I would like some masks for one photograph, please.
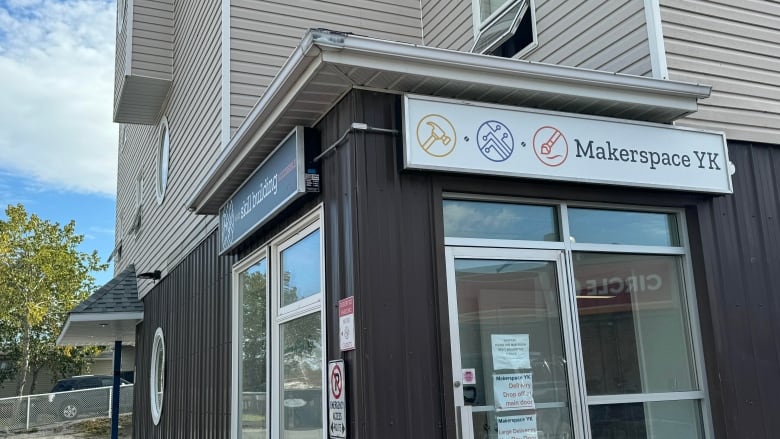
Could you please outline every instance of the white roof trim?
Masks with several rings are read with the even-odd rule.
[[[260,163],[265,156],[252,155],[257,145],[285,113],[298,96],[326,65],[335,65],[342,69],[359,68],[421,76],[477,86],[500,86],[519,91],[545,93],[590,100],[594,103],[637,105],[670,109],[680,117],[696,111],[698,100],[709,96],[711,90],[709,86],[546,64],[434,48],[349,35],[322,30],[310,30],[281,69],[264,94],[248,115],[205,176],[198,184],[194,196],[186,203],[189,209],[201,214],[216,214],[222,199],[227,199],[239,186],[230,181],[230,176],[242,165]],[[344,75],[344,85],[350,87],[361,86],[351,82],[350,78]],[[406,92],[390,88],[388,92]]]

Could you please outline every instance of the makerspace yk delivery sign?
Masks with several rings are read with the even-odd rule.
[[[594,117],[576,114],[545,112],[529,109],[407,95],[404,99],[404,166],[408,169],[421,169],[565,181],[586,182],[614,185],[659,188],[710,193],[732,193],[731,168],[724,134],[664,125]]]
[[[504,374],[493,374],[494,403],[496,411],[535,409],[535,403],[533,397],[533,386],[532,373],[526,373]]]

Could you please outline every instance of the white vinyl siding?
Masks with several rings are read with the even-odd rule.
[[[780,3],[754,0],[728,1],[678,1],[661,0],[661,13],[670,79],[703,83],[713,85],[712,96],[701,102],[697,113],[678,122],[683,125],[724,131],[729,139],[770,143],[778,143],[780,132],[780,73]]]
[[[474,42],[472,0],[423,0],[422,5],[422,13],[424,45],[461,51],[469,51]]]
[[[135,235],[124,235],[122,263],[114,268],[118,273],[133,262],[138,272],[161,270],[164,276],[194,248],[217,226],[217,217],[195,215],[184,208],[194,189],[192,183],[205,174],[220,152],[221,89],[220,64],[221,20],[219,2],[183,2],[175,8],[173,83],[167,105],[162,109],[168,118],[171,142],[168,183],[165,199],[159,205],[155,200],[154,182],[159,138],[157,125],[126,125],[126,146],[119,158],[119,174],[117,208],[123,227],[129,227],[129,217],[134,211],[134,181],[140,171],[144,182],[141,227]],[[139,295],[143,296],[154,286],[153,282],[139,281]]]
[[[133,0],[132,43],[131,75],[141,76],[167,80],[171,80],[173,45],[173,6],[172,2],[141,0]]]
[[[379,1],[358,0],[350,2],[341,0],[334,2],[323,2],[315,0],[303,0],[294,4],[282,1],[268,1],[260,2],[244,0],[231,1],[230,16],[230,121],[231,135],[242,122],[309,28],[322,28],[391,40],[420,44],[421,38],[419,0]]]
[[[536,10],[538,41],[538,48],[523,58],[533,61],[643,76],[652,76],[652,69],[650,57],[644,5],[643,0],[578,1],[536,0]]]
[[[525,55],[524,60],[644,76],[652,76],[652,71],[644,6],[644,0],[602,0],[580,1],[534,0],[537,26],[538,47]],[[425,45],[463,51],[469,51],[475,35],[471,0],[459,0],[451,2],[443,0],[428,0],[422,2]]]

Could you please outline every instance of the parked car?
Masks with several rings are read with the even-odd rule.
[[[63,420],[72,420],[83,414],[89,413],[98,414],[108,413],[111,389],[113,384],[113,377],[106,375],[86,375],[82,376],[76,376],[58,381],[51,390],[46,399],[35,401],[34,405],[43,404],[41,408],[35,407],[36,414],[47,414],[54,415]],[[132,398],[120,398],[120,410],[125,410],[132,407]],[[120,378],[121,387],[132,384],[126,380]]]

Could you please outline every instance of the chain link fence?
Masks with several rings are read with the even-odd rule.
[[[98,388],[6,398],[0,399],[0,429],[7,431],[18,431],[42,427],[66,421],[78,419],[111,416],[111,386]],[[132,413],[134,387],[130,385],[123,385],[120,389],[119,413]]]

